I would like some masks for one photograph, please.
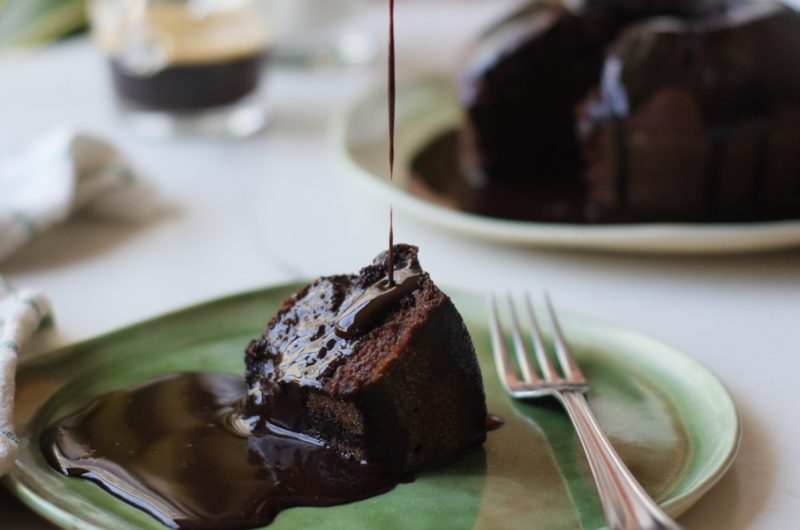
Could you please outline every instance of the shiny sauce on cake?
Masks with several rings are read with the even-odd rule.
[[[293,382],[306,387],[321,387],[320,380],[333,371],[344,358],[352,354],[358,338],[370,331],[379,320],[399,304],[401,299],[418,288],[423,277],[422,271],[411,261],[402,263],[394,272],[395,281],[391,285],[387,277],[368,284],[354,283],[352,276],[343,275],[318,280],[296,296],[304,301],[304,310],[297,314],[281,315],[282,322],[272,330],[269,338],[273,344],[270,364],[263,369],[274,373],[277,369],[277,363],[281,363],[280,380]],[[262,345],[256,340],[247,350],[261,349]]]
[[[359,337],[371,329],[374,323],[381,317],[386,314],[388,310],[399,302],[401,298],[411,293],[418,288],[423,277],[421,272],[411,267],[406,267],[395,272],[388,278],[370,286],[355,298],[339,317],[336,323],[336,334],[344,338],[351,339]],[[394,253],[390,251],[390,256]]]

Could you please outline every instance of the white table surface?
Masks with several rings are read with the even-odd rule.
[[[159,187],[164,213],[141,226],[107,225],[76,219],[40,237],[0,265],[0,271],[16,284],[36,287],[51,295],[59,323],[58,334],[50,343],[78,340],[197,301],[296,278],[351,271],[367,262],[385,246],[387,209],[352,187],[334,162],[328,133],[331,116],[368,84],[382,78],[383,62],[368,70],[333,73],[314,73],[273,70],[266,92],[276,106],[273,123],[264,133],[243,142],[203,139],[151,140],[134,137],[116,121],[102,61],[87,41],[79,39],[24,57],[0,57],[0,141],[32,138],[58,125],[70,125],[102,133],[123,148]],[[741,257],[665,258],[559,252],[505,247],[455,236],[397,214],[396,239],[419,244],[424,265],[440,285],[473,288],[550,290],[560,306],[633,328],[681,348],[713,369],[731,390],[740,408],[744,433],[740,458],[718,485],[680,520],[689,530],[800,529],[800,416],[794,408],[800,385],[800,251]],[[399,2],[397,19],[400,80],[412,70],[452,70],[462,46],[489,15],[513,1],[475,2]],[[3,528],[49,528],[4,491],[0,495]],[[385,31],[382,6],[373,6],[363,20],[382,39]]]

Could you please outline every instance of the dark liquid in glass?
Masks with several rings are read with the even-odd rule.
[[[244,57],[214,62],[171,65],[152,75],[144,75],[132,73],[115,59],[111,60],[112,79],[117,94],[127,102],[144,109],[170,111],[191,111],[223,106],[235,103],[251,93],[256,89],[266,57],[262,52]]]

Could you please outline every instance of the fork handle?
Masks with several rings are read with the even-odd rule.
[[[600,427],[583,394],[579,391],[560,391],[558,395],[575,427],[589,463],[591,471],[596,483],[602,507],[609,530],[682,530],[681,526],[671,519],[644,490],[625,465]]]

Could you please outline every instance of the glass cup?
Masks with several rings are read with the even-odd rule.
[[[119,109],[125,121],[141,132],[150,135],[163,135],[180,132],[214,134],[243,137],[253,134],[265,126],[268,111],[258,89],[272,40],[268,26],[268,2],[264,0],[93,0],[90,6],[92,32],[97,43],[109,59],[112,79]]]

